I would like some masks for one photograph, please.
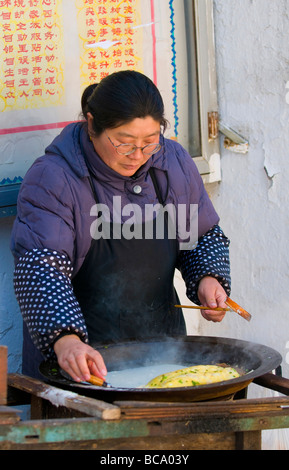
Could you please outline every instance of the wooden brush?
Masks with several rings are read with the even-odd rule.
[[[183,308],[201,310],[222,311],[233,311],[239,315],[243,318],[248,321],[250,321],[252,317],[251,314],[238,305],[237,303],[233,301],[228,297],[225,302],[228,306],[230,308],[222,308],[220,307],[212,308],[205,306],[191,306],[179,305],[175,305],[176,308]]]
[[[249,313],[228,297],[225,302],[230,308],[232,310],[242,317],[243,318],[248,321],[250,321],[252,317],[250,313]]]

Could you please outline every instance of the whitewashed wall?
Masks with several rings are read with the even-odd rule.
[[[233,286],[232,297],[252,313],[253,319],[250,324],[230,315],[218,330],[234,336],[264,343],[277,348],[286,360],[286,345],[289,340],[289,261],[287,243],[289,225],[288,196],[289,164],[289,104],[286,85],[289,80],[289,0],[278,0],[274,2],[267,0],[215,0],[215,21],[219,101],[221,119],[249,140],[250,148],[247,155],[236,154],[222,148],[222,183],[209,189],[214,204],[220,214],[224,230],[231,239],[231,257]],[[214,327],[202,324],[200,331],[214,333]],[[284,373],[289,376],[288,365],[285,360],[283,365]]]
[[[222,164],[222,183],[207,188],[221,217],[221,225],[231,240],[232,298],[253,314],[253,320],[249,323],[229,312],[223,323],[217,325],[200,320],[197,331],[201,335],[214,335],[238,338],[268,345],[279,351],[283,357],[283,375],[289,379],[289,267],[288,244],[289,220],[289,93],[289,1],[284,0],[215,0],[215,21],[219,108],[222,120],[250,141],[250,149],[247,155],[237,154],[221,148]],[[289,431],[264,432],[264,448],[289,449]],[[248,390],[252,396],[269,396],[274,393],[255,386]]]

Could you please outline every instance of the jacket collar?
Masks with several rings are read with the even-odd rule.
[[[144,166],[140,168],[136,174],[132,177],[126,177],[119,174],[106,165],[95,151],[92,143],[88,135],[86,122],[82,122],[84,121],[70,124],[64,128],[60,135],[56,137],[52,143],[47,147],[46,152],[58,155],[64,159],[78,177],[86,179],[89,175],[89,170],[99,181],[106,182],[119,189],[123,188],[126,182],[133,180],[140,183],[148,178],[148,170],[152,167],[166,172],[168,165],[166,150],[166,140],[162,135],[159,142],[163,145],[159,152],[151,157]]]

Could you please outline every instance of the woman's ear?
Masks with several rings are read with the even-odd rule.
[[[87,115],[88,131],[89,135],[93,135],[93,115],[89,112],[88,111]]]

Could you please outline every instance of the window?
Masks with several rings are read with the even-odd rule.
[[[213,0],[184,0],[184,10],[187,56],[188,96],[187,95],[188,109],[188,127],[187,142],[182,142],[194,159],[205,183],[215,182],[221,180],[220,163],[220,157],[218,133],[218,114],[217,87],[215,57],[214,25],[213,14]]]
[[[218,134],[218,113],[214,31],[213,8],[213,0],[154,0],[155,13],[156,49],[157,67],[156,72],[157,84],[165,100],[168,120],[171,124],[171,128],[168,132],[168,137],[175,138],[187,149],[196,163],[205,183],[215,182],[221,180],[219,143]]]

